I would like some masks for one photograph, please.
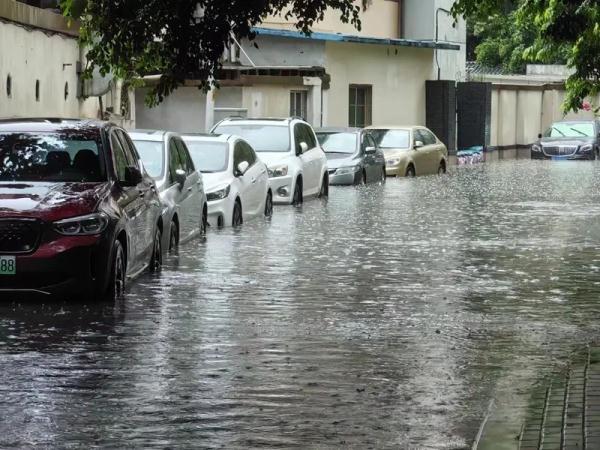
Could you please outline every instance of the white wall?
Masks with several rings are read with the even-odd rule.
[[[135,93],[135,109],[136,113],[135,122],[135,127],[139,129],[153,129],[173,131],[183,133],[185,132],[196,133],[205,131],[206,102],[206,95],[196,87],[181,87],[172,93],[159,105],[153,108],[146,107],[144,100],[147,89],[137,89]]]
[[[76,65],[80,58],[79,46],[76,38],[29,29],[7,22],[0,22],[0,118],[37,117],[53,117],[68,118],[87,117],[96,118],[98,113],[98,99],[93,99],[83,102],[77,98],[78,77],[76,71]],[[7,94],[7,79],[10,74],[12,81],[12,93],[10,98]],[[37,79],[40,84],[40,92],[39,101],[36,100],[35,89]],[[67,83],[69,94],[65,100],[64,92]]]
[[[426,100],[425,81],[429,78],[432,71],[433,49],[342,43],[327,43],[327,70],[331,77],[330,89],[326,91],[326,109],[325,126],[348,126],[349,106],[349,84],[361,84],[372,85],[372,102],[373,124],[386,125],[425,124],[425,114]]]

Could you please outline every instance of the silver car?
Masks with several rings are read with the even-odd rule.
[[[331,185],[354,185],[378,182],[385,183],[386,178],[385,157],[371,136],[362,129],[358,128],[322,128],[315,131],[320,144],[324,151],[328,161],[329,173],[329,180]]]
[[[140,155],[146,170],[154,179],[164,206],[163,215],[163,222],[166,226],[163,236],[165,248],[173,251],[180,243],[184,243],[198,235],[202,238],[206,236],[207,218],[207,200],[200,171],[196,169],[187,147],[181,137],[175,133],[163,131],[135,130],[129,133]]]

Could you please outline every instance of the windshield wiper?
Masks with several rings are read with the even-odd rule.
[[[565,137],[566,135],[559,129],[555,127],[552,127],[552,129],[560,133],[561,135],[561,136]]]
[[[587,134],[581,131],[571,127],[570,130],[575,131],[577,133],[578,133],[583,136],[588,137],[590,137]]]

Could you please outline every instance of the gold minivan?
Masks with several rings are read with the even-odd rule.
[[[427,128],[420,126],[394,126],[388,127],[372,126],[367,128],[367,132],[373,137],[378,146],[384,153],[386,160],[386,175],[391,176],[400,176],[413,177],[419,175],[442,174],[446,173],[448,153],[446,146]]]

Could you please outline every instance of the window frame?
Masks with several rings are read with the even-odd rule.
[[[349,107],[349,126],[355,128],[364,128],[372,125],[373,123],[372,116],[373,104],[372,100],[373,86],[364,84],[349,84],[349,99],[348,103]],[[363,108],[364,116],[364,123],[358,123],[358,116],[357,112],[359,107]],[[364,90],[365,96],[364,104],[358,104],[358,94],[360,90]],[[354,115],[352,113],[354,109]]]
[[[295,89],[290,91],[290,117],[299,117],[303,119],[303,120],[307,120],[308,110],[308,90]],[[298,97],[300,97],[300,114],[297,113],[298,107]]]
[[[119,173],[119,165],[117,162],[117,152],[115,146],[113,142],[113,138],[115,139],[116,143],[120,149],[124,158],[126,164],[123,169],[125,169],[131,165],[128,159],[127,153],[117,133],[118,129],[111,129],[108,135],[109,144],[111,151],[111,157],[113,164],[113,170],[115,178],[118,182],[122,183],[126,181],[126,173],[123,173],[123,177],[122,179]]]

